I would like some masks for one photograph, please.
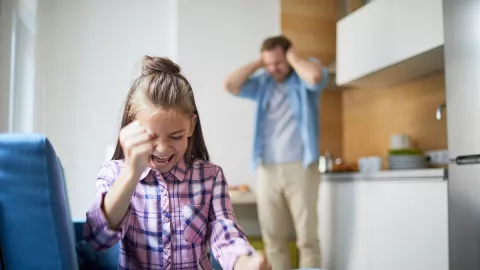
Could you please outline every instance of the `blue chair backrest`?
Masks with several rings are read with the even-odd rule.
[[[54,150],[47,138],[41,135],[3,134],[0,138],[0,244],[4,268],[10,270],[23,270],[27,269],[46,270],[74,270],[78,269],[75,251],[73,228],[61,166]]]
[[[3,258],[1,250],[1,245],[0,248],[0,270],[3,270],[4,269]]]
[[[100,251],[95,251],[88,245],[84,239],[83,234],[83,228],[86,222],[78,220],[74,222],[74,226],[76,242],[76,249],[78,262],[80,270],[117,270],[119,263],[119,243],[118,243],[109,249]]]

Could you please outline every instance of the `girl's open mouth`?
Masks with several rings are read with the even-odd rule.
[[[165,165],[169,163],[173,160],[174,154],[168,156],[164,156],[154,155],[152,153],[151,158],[156,164],[161,165]]]

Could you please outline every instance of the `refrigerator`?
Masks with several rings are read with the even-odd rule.
[[[448,138],[448,149],[450,157],[450,163],[448,167],[449,259],[450,270],[480,270],[480,27],[480,0],[443,0],[444,30],[445,43],[444,47],[445,67]]]

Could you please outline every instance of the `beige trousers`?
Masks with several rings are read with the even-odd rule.
[[[319,174],[316,166],[312,165],[308,168],[303,168],[302,163],[290,163],[288,164],[262,165],[258,170],[258,201],[257,199],[259,219],[263,240],[265,244],[265,253],[274,270],[283,270],[291,269],[289,251],[287,245],[290,236],[289,223],[293,220],[296,237],[296,243],[299,250],[300,268],[320,268],[320,251],[318,235],[318,229],[317,206],[319,186]]]

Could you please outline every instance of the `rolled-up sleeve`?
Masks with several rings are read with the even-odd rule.
[[[237,223],[233,210],[228,191],[228,185],[225,179],[222,169],[220,169],[217,174],[213,185],[212,196],[210,207],[210,227],[211,231],[210,240],[210,245],[214,256],[220,264],[224,270],[232,270],[238,258],[243,255],[249,255],[253,254],[254,250],[248,241],[244,232]]]
[[[124,237],[126,230],[130,210],[130,206],[124,218],[116,230],[112,230],[109,226],[103,208],[104,199],[106,194],[109,190],[118,175],[120,170],[117,163],[116,165],[112,160],[103,165],[97,178],[96,183],[96,188],[97,192],[95,201],[92,207],[88,211],[86,215],[86,222],[83,233],[86,240],[93,249],[98,250],[102,250],[107,249],[115,245],[118,241]]]
[[[321,79],[318,83],[314,85],[304,81],[306,88],[307,89],[311,91],[318,92],[322,91],[326,86],[328,82],[328,77],[329,73],[327,68],[326,67],[322,67],[322,74]],[[316,63],[320,63],[320,61],[318,59],[314,58],[309,58],[309,61]]]
[[[260,87],[263,74],[264,73],[259,73],[251,76],[245,81],[241,87],[239,92],[236,96],[255,101],[259,92],[260,90],[261,92],[261,87]]]

